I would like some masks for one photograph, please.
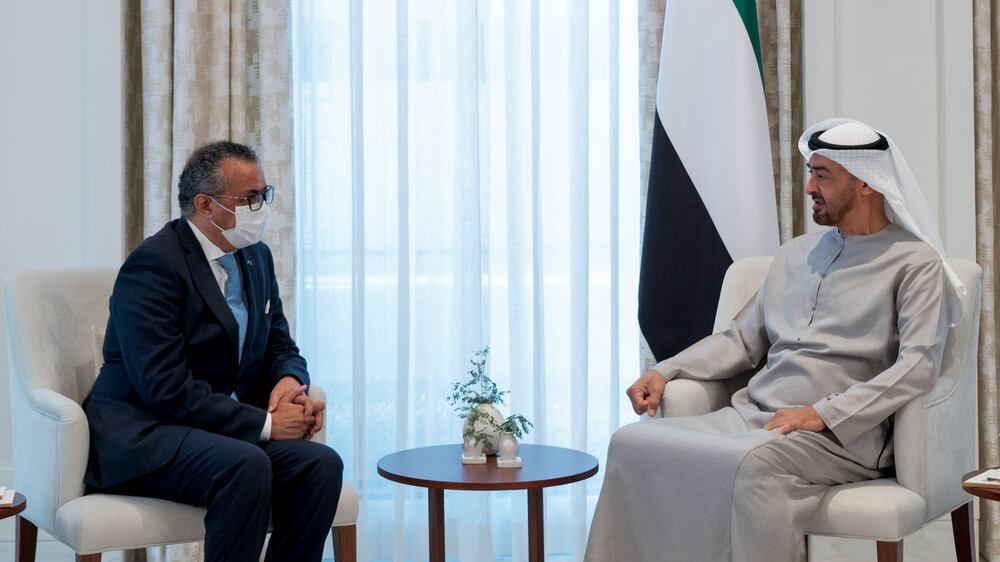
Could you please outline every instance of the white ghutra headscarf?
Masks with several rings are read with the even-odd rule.
[[[950,289],[947,294],[951,325],[955,326],[962,320],[963,311],[959,296],[965,294],[966,288],[945,259],[944,248],[935,219],[911,169],[891,138],[863,123],[845,118],[833,118],[816,124],[806,130],[799,139],[798,148],[806,161],[814,154],[818,154],[836,162],[852,174],[883,195],[888,218],[934,248],[941,257]]]

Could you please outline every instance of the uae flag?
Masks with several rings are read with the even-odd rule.
[[[755,0],[667,0],[656,97],[656,108],[639,282],[639,325],[657,361],[668,358],[711,333],[724,273],[734,260],[751,256],[774,255],[779,243],[769,135],[760,61]]]

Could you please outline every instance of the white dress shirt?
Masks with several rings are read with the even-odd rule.
[[[228,278],[228,273],[217,260],[228,253],[216,246],[193,222],[187,221],[195,235],[207,259],[211,270],[223,295],[225,295],[225,289]],[[260,436],[259,441],[268,441],[270,437],[272,421],[272,415],[268,412],[266,415],[266,419]],[[237,399],[235,391],[231,397]]]

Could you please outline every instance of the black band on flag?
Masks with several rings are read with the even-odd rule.
[[[733,261],[710,215],[662,125],[658,113],[655,119],[639,281],[638,319],[641,330],[655,358],[659,361],[670,357],[711,333],[723,279],[726,271]],[[738,190],[739,186],[700,186],[704,189]]]

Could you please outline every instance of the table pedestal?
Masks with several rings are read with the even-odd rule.
[[[544,562],[544,534],[543,489],[527,489],[528,523],[528,562]],[[443,490],[431,488],[428,491],[429,540],[429,562],[445,562],[444,505],[444,499]]]
[[[429,562],[444,562],[445,558],[444,503],[443,490],[431,488],[428,491],[429,524]]]
[[[529,562],[543,562],[545,553],[544,546],[544,525],[543,502],[543,489],[527,489],[528,501],[528,538]]]

